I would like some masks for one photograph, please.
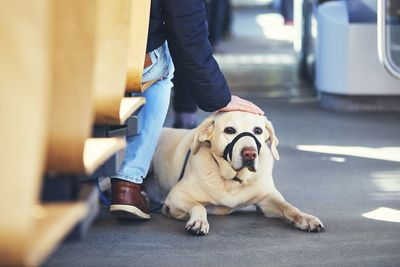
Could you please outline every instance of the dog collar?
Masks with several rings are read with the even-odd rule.
[[[224,152],[223,158],[227,161],[229,161],[228,158],[231,159],[232,159],[232,155],[234,146],[238,141],[239,139],[243,137],[248,136],[252,137],[255,141],[257,146],[257,153],[259,154],[261,146],[261,143],[257,140],[256,136],[249,132],[243,132],[238,135],[225,147]]]

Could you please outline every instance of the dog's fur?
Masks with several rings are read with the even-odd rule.
[[[152,163],[152,169],[146,183],[146,188],[150,197],[154,200],[162,202],[165,198],[163,213],[176,219],[187,220],[186,229],[190,232],[197,235],[206,235],[209,231],[209,225],[206,214],[226,215],[239,208],[255,204],[265,216],[283,218],[294,224],[295,227],[306,231],[319,232],[324,230],[324,226],[318,218],[301,211],[284,200],[279,191],[275,188],[272,176],[273,158],[280,159],[276,148],[278,141],[271,123],[263,116],[242,112],[234,112],[218,112],[205,119],[196,129],[188,130],[164,128]],[[259,152],[251,166],[243,165],[243,149],[250,149],[257,151],[256,141],[251,137],[247,136],[242,138],[235,144],[232,155],[232,159],[228,161],[223,158],[223,153],[226,146],[240,132],[252,132],[262,145]],[[190,148],[191,152],[182,180],[177,182],[183,167],[185,155]],[[236,134],[229,134],[224,132],[225,127],[232,127],[236,130]],[[254,134],[255,127],[261,128],[264,132],[258,134]]]

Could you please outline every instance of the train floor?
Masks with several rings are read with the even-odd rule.
[[[62,244],[52,256],[44,262],[44,266],[281,266],[400,266],[400,122],[398,113],[381,113],[365,112],[349,113],[325,110],[319,107],[317,98],[312,86],[297,79],[296,56],[292,49],[290,42],[292,27],[283,25],[278,15],[266,14],[262,8],[254,9],[235,9],[232,36],[217,47],[216,56],[234,93],[259,104],[273,123],[280,141],[278,148],[282,159],[274,164],[274,177],[276,185],[288,201],[303,210],[319,217],[327,227],[324,233],[308,233],[297,230],[282,220],[265,218],[251,210],[244,210],[228,216],[209,216],[210,234],[204,237],[194,237],[186,233],[183,222],[170,219],[159,214],[153,214],[151,221],[125,223],[116,221],[103,207],[97,219],[85,238],[78,242]],[[172,122],[172,111],[165,122],[168,127]],[[199,121],[207,115],[203,112],[198,112]]]

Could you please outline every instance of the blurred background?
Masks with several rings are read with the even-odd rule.
[[[107,205],[109,189],[101,183],[114,174],[123,156],[125,137],[138,134],[140,127],[136,114],[145,101],[142,97],[127,97],[132,91],[124,85],[133,68],[139,90],[144,90],[140,79],[142,68],[150,1],[136,0],[50,1],[0,1],[0,114],[2,126],[0,152],[0,266],[188,266],[400,266],[400,0],[205,0],[210,41],[217,61],[226,77],[232,93],[253,102],[263,109],[273,125],[280,142],[278,148],[281,158],[274,166],[274,182],[287,200],[306,212],[319,216],[327,231],[318,235],[300,232],[281,220],[261,218],[252,207],[236,212],[229,216],[209,216],[211,234],[204,238],[195,238],[186,234],[183,222],[170,219],[156,211],[149,222],[118,222],[109,214]],[[187,91],[175,88],[166,122],[166,127],[195,128],[209,113],[199,110]],[[139,51],[135,58],[131,51]]]
[[[400,94],[399,65],[400,41],[400,9],[397,1],[384,1],[385,7],[377,8],[383,3],[373,0],[326,1],[309,0],[206,0],[210,39],[214,49],[214,54],[227,80],[232,92],[259,105],[273,124],[279,140],[280,161],[275,163],[274,174],[275,183],[286,199],[320,218],[328,229],[321,235],[309,235],[293,230],[278,220],[264,220],[255,214],[253,209],[240,211],[227,217],[209,216],[212,234],[201,241],[182,234],[183,224],[156,214],[152,214],[152,220],[144,224],[117,224],[104,208],[86,239],[79,243],[64,245],[46,262],[45,266],[89,265],[104,266],[122,266],[134,258],[136,266],[267,266],[396,266],[400,264]],[[193,128],[209,114],[199,110],[188,95],[175,91],[165,125]],[[176,125],[175,109],[179,101],[184,101],[188,113],[195,113],[194,119],[186,125]],[[76,256],[89,248],[85,256]],[[379,15],[384,25],[378,23]]]
[[[400,33],[398,1],[386,1],[386,7],[380,9],[385,25],[378,26],[378,2],[373,0],[206,0],[207,14],[209,29],[209,38],[214,48],[215,56],[225,75],[233,93],[247,98],[270,97],[286,97],[296,101],[317,101],[319,105],[330,110],[343,111],[400,111],[399,56]],[[186,102],[187,113],[196,110],[196,105],[189,95],[179,91],[175,92],[174,103],[175,110],[179,110],[180,102]],[[193,123],[184,128],[193,128],[197,123]]]

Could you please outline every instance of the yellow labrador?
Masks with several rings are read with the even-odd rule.
[[[276,148],[278,141],[271,122],[262,116],[248,113],[235,111],[236,112],[218,112],[205,119],[196,129],[190,130],[164,128],[152,164],[152,170],[146,182],[146,191],[154,201],[164,201],[163,213],[176,219],[187,220],[186,229],[191,233],[197,235],[206,235],[209,231],[209,224],[207,218],[207,214],[227,215],[236,209],[255,204],[267,217],[278,217],[286,219],[299,229],[311,232],[319,232],[325,230],[322,222],[316,217],[301,211],[284,200],[279,191],[275,188],[272,175],[273,159],[280,159]],[[190,148],[191,152],[183,171],[185,158]],[[180,174],[184,171],[182,178],[178,181]]]

